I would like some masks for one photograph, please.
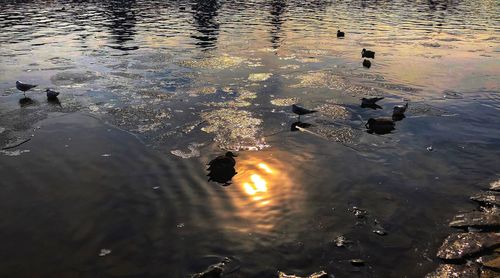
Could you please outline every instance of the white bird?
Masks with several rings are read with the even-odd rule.
[[[25,96],[25,92],[33,88],[37,87],[37,85],[29,84],[18,81],[16,81],[16,88],[21,91],[22,91]]]
[[[404,114],[408,107],[408,103],[404,104],[406,105],[398,105],[394,106],[393,111],[393,117],[399,117],[404,116]]]

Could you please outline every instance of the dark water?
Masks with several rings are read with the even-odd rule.
[[[304,275],[323,269],[338,277],[421,277],[438,265],[433,255],[448,232],[447,221],[458,212],[473,208],[467,197],[500,178],[500,117],[499,1],[471,1],[179,1],[1,1],[0,7],[0,141],[3,147],[31,139],[27,143],[0,153],[0,277],[186,277],[228,256],[235,259],[233,277],[275,277],[277,270]],[[227,150],[238,151],[236,175],[228,188],[207,181],[206,163]],[[408,117],[396,123],[396,130],[384,136],[365,133],[363,125],[370,116],[391,116],[392,106],[409,101]],[[295,119],[289,106],[294,102],[321,111],[302,120],[313,125],[303,132],[289,130]],[[366,96],[385,96],[380,111],[359,108],[359,98]],[[22,94],[14,88],[16,79],[40,86],[27,94],[31,101],[20,101]],[[377,51],[370,70],[361,67],[361,48]],[[60,103],[48,103],[42,90],[49,87],[61,92]],[[333,240],[343,234],[351,243],[345,248],[336,247]],[[373,233],[375,219],[389,232],[385,237]],[[368,211],[364,219],[355,218],[353,205]],[[355,257],[366,261],[365,267],[356,268],[348,262]],[[337,28],[346,32],[346,39],[336,39]],[[112,250],[107,256],[98,256],[102,248]]]

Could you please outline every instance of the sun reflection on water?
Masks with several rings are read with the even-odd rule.
[[[301,201],[303,196],[300,185],[291,175],[294,166],[289,162],[294,160],[284,159],[287,154],[279,155],[273,152],[274,155],[270,155],[271,152],[266,152],[256,153],[252,152],[239,155],[237,162],[236,169],[238,173],[233,179],[234,190],[230,194],[238,215],[242,220],[242,226],[238,225],[238,229],[242,232],[256,232],[267,233],[274,229],[284,221],[290,219],[287,215],[295,212],[299,210]]]

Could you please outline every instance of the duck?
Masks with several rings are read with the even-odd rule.
[[[361,54],[362,54],[362,58],[370,58],[374,59],[375,57],[375,52],[373,51],[367,50],[364,48],[363,47]]]
[[[404,104],[406,105],[398,105],[394,106],[393,111],[393,117],[396,116],[403,116],[406,111],[408,107],[408,103]]]
[[[362,101],[361,106],[364,107],[362,106],[368,107],[376,105],[377,102],[385,98],[383,97],[373,97],[371,98],[362,98],[361,101]]]
[[[29,90],[38,86],[38,85],[24,83],[20,81],[16,81],[16,88],[21,91],[22,91],[25,96],[25,92]]]
[[[300,116],[303,115],[315,113],[318,111],[316,110],[311,110],[301,107],[297,105],[293,104],[292,107],[292,112],[298,115],[298,120],[300,123]]]
[[[208,169],[206,170],[210,171],[216,168],[234,167],[236,163],[234,157],[238,157],[230,151],[227,151],[225,155],[221,155],[210,161],[207,165],[209,165]]]
[[[337,38],[341,38],[345,37],[345,32],[341,32],[339,29],[337,32]]]
[[[372,133],[383,134],[389,133],[393,130],[395,129],[395,123],[392,119],[386,118],[370,118],[365,125],[365,126],[371,134]]]
[[[369,60],[365,59],[364,58],[362,65],[366,68],[370,68],[371,66],[371,62]]]
[[[47,98],[50,100],[54,100],[58,98],[57,97],[60,93],[51,89],[47,88],[46,91]]]

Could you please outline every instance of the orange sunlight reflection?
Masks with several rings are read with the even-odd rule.
[[[290,218],[286,214],[298,210],[303,196],[300,185],[291,176],[293,165],[285,164],[285,162],[294,160],[283,159],[287,154],[278,155],[275,151],[271,154],[264,152],[257,153],[253,152],[251,153],[241,154],[237,160],[236,169],[238,173],[233,179],[234,191],[230,191],[233,203],[237,209],[239,217],[245,219],[241,226],[238,225],[238,229],[242,232],[263,232],[272,230],[283,221]]]

